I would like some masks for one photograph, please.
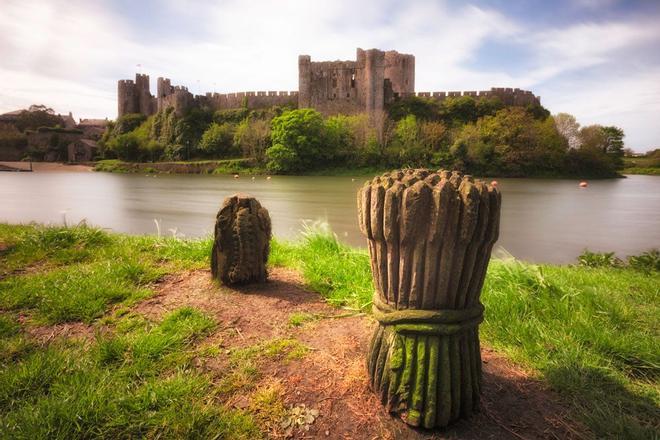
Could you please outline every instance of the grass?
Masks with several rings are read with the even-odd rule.
[[[621,174],[632,174],[655,175],[660,175],[660,167],[658,166],[657,159],[653,159],[649,157],[624,157],[624,168]]]
[[[480,328],[483,340],[516,362],[534,372],[563,396],[577,416],[600,438],[653,438],[660,435],[660,388],[658,384],[660,373],[660,337],[657,318],[660,314],[660,272],[627,268],[596,268],[569,266],[532,265],[514,261],[491,261],[481,298],[486,308],[485,320]],[[373,290],[367,252],[341,245],[329,231],[308,231],[301,243],[274,242],[271,255],[272,264],[291,266],[301,270],[308,285],[326,296],[331,303],[368,312]],[[289,319],[295,325],[302,320],[300,316]]]
[[[194,240],[118,235],[87,227],[49,228],[34,225],[0,226],[0,438],[159,437],[170,438],[193,437],[256,438],[264,435],[263,426],[282,416],[282,387],[274,382],[264,386],[260,367],[269,362],[287,362],[304,356],[307,349],[295,339],[276,339],[229,351],[204,343],[204,338],[220,324],[199,310],[181,307],[155,322],[131,310],[136,301],[152,294],[153,283],[166,274],[207,267],[211,239]],[[660,404],[660,349],[657,318],[660,314],[660,272],[654,269],[658,255],[650,253],[644,258],[652,264],[632,263],[626,267],[532,265],[514,261],[491,261],[482,297],[487,312],[480,330],[484,341],[549,384],[598,438],[653,438],[659,436]],[[309,287],[322,293],[334,305],[369,312],[373,290],[368,252],[341,245],[329,231],[309,228],[300,242],[273,241],[269,263],[299,269]],[[97,334],[91,340],[57,339],[45,344],[30,335],[32,326],[82,320]],[[223,358],[227,366],[219,376],[211,376],[195,366],[199,358]],[[247,408],[238,410],[223,406],[229,395],[249,393]],[[288,318],[289,326],[299,326],[316,318],[313,314],[295,313]]]
[[[148,329],[138,329],[110,337],[99,336],[90,348],[63,342],[54,343],[44,350],[35,350],[20,361],[5,366],[0,373],[0,438],[61,438],[98,437],[113,438],[142,437],[156,438],[211,437],[252,439],[260,434],[250,414],[212,404],[212,384],[209,378],[194,371],[189,364],[182,361],[187,349],[216,324],[199,310],[184,308],[170,313],[160,323],[150,324]]]
[[[160,162],[138,163],[140,162],[127,162],[115,159],[102,160],[95,162],[94,171],[117,173],[174,174],[262,174],[266,173],[265,169],[252,165],[250,159],[201,160]]]

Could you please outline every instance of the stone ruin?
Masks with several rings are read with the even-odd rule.
[[[384,112],[388,103],[398,99],[414,96],[431,99],[440,102],[450,97],[471,96],[477,99],[497,97],[506,105],[521,106],[540,104],[540,99],[531,92],[515,88],[494,88],[482,91],[415,92],[415,55],[403,54],[393,50],[387,51],[376,49],[365,50],[357,48],[355,60],[315,61],[308,55],[300,55],[298,59],[298,91],[254,91],[234,93],[209,93],[194,95],[184,86],[172,86],[170,79],[161,77],[157,79],[156,95],[151,95],[149,75],[136,74],[135,80],[119,80],[118,85],[118,117],[131,113],[140,113],[148,116],[167,108],[173,108],[177,115],[182,115],[191,108],[206,108],[217,110],[244,108],[253,109],[280,106],[303,108],[313,108],[326,115],[367,113],[371,116]]]
[[[236,194],[225,199],[222,206],[217,215],[214,233],[214,241],[212,249],[211,262],[212,276],[227,285],[265,282],[267,278],[266,264],[268,259],[271,234],[271,220],[268,212],[255,198],[241,194]]]
[[[492,248],[498,237],[501,197],[497,189],[471,177],[445,171],[433,172],[423,169],[389,172],[368,182],[358,193],[359,227],[367,237],[374,285],[373,310],[378,326],[372,338],[367,360],[370,385],[390,412],[400,415],[405,422],[413,426],[428,428],[443,427],[459,419],[469,417],[478,407],[482,380],[478,326],[482,320],[484,308],[480,302],[480,296]]]

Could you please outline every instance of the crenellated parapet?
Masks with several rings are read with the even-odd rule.
[[[184,86],[173,86],[169,78],[158,77],[155,96],[150,93],[148,75],[137,74],[134,80],[122,80],[118,82],[118,112],[120,117],[130,112],[148,115],[172,106],[178,114],[182,114],[191,108],[202,107],[218,110],[241,108],[255,109],[276,106],[285,106],[303,108],[314,108],[325,115],[366,113],[370,115],[376,115],[384,110],[387,104],[397,99],[415,96],[441,101],[449,97],[469,96],[475,98],[498,97],[506,106],[523,106],[540,103],[540,98],[529,91],[513,88],[494,88],[482,91],[451,91],[415,92],[415,55],[375,49],[364,50],[357,48],[355,60],[313,61],[309,55],[299,55],[298,60],[298,91],[251,91],[232,93],[209,93],[194,95]]]
[[[149,76],[144,74],[136,74],[135,81],[131,80],[122,80],[118,81],[118,115],[119,117],[132,113],[138,113],[150,115],[156,112],[156,101],[154,97],[150,92]]]
[[[530,91],[524,90],[517,88],[491,88],[490,90],[476,91],[420,92],[404,93],[399,96],[403,98],[410,97],[415,97],[430,98],[441,102],[447,98],[454,98],[464,96],[472,97],[477,99],[484,98],[496,97],[500,99],[504,105],[511,106],[517,106],[536,105],[540,104],[540,97],[535,95]]]

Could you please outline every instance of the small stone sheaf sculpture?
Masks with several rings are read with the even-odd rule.
[[[481,364],[478,327],[484,316],[480,296],[492,248],[498,237],[501,197],[497,189],[456,172],[440,171],[436,173],[423,169],[389,172],[368,182],[358,192],[359,222],[361,231],[367,236],[375,291],[373,298],[373,313],[379,324],[372,338],[367,361],[370,385],[390,412],[397,414],[408,424],[426,428],[444,427],[460,418],[468,417],[478,406],[481,384]]]
[[[269,245],[271,237],[271,220],[268,212],[255,198],[245,195],[237,194],[225,199],[221,208],[217,214],[211,260],[212,275],[227,285],[265,282],[267,278],[266,265],[269,253]]]

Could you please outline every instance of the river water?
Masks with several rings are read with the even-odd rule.
[[[236,192],[243,192],[256,196],[270,212],[275,237],[294,238],[299,234],[303,221],[326,221],[341,240],[355,246],[366,246],[357,225],[356,190],[367,179],[346,177],[297,177],[275,176],[268,180],[263,176],[234,178],[230,176],[172,175],[145,176],[87,172],[83,173],[49,172],[20,173],[4,172],[0,174],[0,222],[19,223],[32,222],[61,224],[66,220],[70,224],[85,220],[90,224],[132,234],[156,234],[156,219],[163,234],[194,237],[212,233],[215,214],[224,198]],[[571,263],[586,248],[595,251],[614,251],[624,256],[660,247],[660,176],[630,176],[625,179],[590,181],[587,189],[580,189],[576,180],[498,179],[503,198],[500,240],[497,245],[498,252],[505,251],[520,259],[536,262]]]

